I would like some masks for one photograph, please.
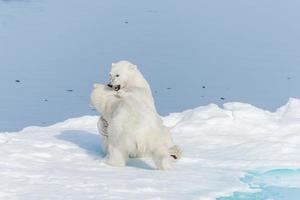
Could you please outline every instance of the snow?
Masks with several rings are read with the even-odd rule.
[[[170,171],[158,171],[153,168],[153,163],[148,159],[135,159],[130,161],[126,167],[122,168],[108,166],[103,163],[104,155],[100,147],[100,137],[97,132],[96,125],[99,116],[85,116],[71,119],[46,127],[28,127],[18,132],[10,133],[0,133],[0,164],[1,188],[0,197],[7,199],[148,199],[189,199],[212,200],[223,196],[228,196],[236,192],[257,192],[262,185],[292,188],[300,188],[300,174],[299,170],[300,162],[300,139],[299,135],[300,127],[300,100],[291,98],[288,103],[280,108],[275,112],[271,112],[243,103],[227,103],[221,108],[214,104],[200,107],[180,113],[174,113],[163,118],[165,125],[169,127],[176,142],[184,148],[183,158]]]
[[[192,199],[245,200],[298,200],[300,195],[299,148],[299,123],[300,48],[299,0],[292,0],[287,2],[267,0],[238,1],[158,0],[147,1],[131,0],[125,1],[111,0],[107,1],[91,0],[0,0],[0,95],[0,199],[124,199]],[[163,115],[172,114],[163,118],[166,125],[170,127],[175,139],[184,149],[184,157],[172,170],[163,172],[154,170],[150,160],[131,160],[127,168],[113,168],[102,164],[104,156],[99,147],[100,143],[96,128],[97,114],[88,107],[90,90],[94,82],[106,82],[111,63],[122,59],[129,60],[137,64],[151,85],[159,113]],[[283,106],[276,111],[278,107],[286,102],[290,97],[296,97]]]

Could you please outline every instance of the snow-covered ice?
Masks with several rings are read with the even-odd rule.
[[[0,133],[0,167],[1,187],[0,196],[3,199],[102,199],[189,199],[212,200],[223,196],[229,196],[235,192],[257,192],[260,185],[270,185],[291,188],[300,188],[300,173],[297,169],[300,165],[300,134],[300,99],[290,99],[288,103],[280,108],[275,112],[266,111],[247,104],[239,103],[226,103],[222,108],[212,104],[179,113],[175,113],[163,118],[165,125],[171,128],[175,141],[183,147],[184,151],[183,158],[170,171],[162,171],[154,170],[153,165],[149,159],[135,159],[130,161],[127,167],[119,168],[108,166],[103,163],[104,156],[100,149],[100,138],[95,127],[99,116],[86,116],[71,119],[46,127],[28,127],[19,132],[11,133]]]

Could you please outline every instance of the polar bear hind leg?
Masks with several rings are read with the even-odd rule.
[[[108,157],[105,163],[112,166],[116,166],[121,167],[126,165],[127,157],[129,156],[124,155],[121,150],[114,146],[109,144],[108,147]]]
[[[168,148],[157,148],[152,154],[152,158],[156,166],[159,170],[165,170],[170,169],[172,164],[170,154],[169,156]]]

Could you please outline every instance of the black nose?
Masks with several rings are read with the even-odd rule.
[[[113,87],[113,85],[109,84],[106,85],[111,88]]]

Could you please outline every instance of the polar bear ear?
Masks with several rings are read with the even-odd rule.
[[[100,85],[98,83],[94,83],[93,87],[96,88]]]
[[[104,88],[105,86],[105,85],[97,83],[94,83],[94,88],[102,88],[100,87]]]
[[[135,65],[130,65],[130,69],[133,70],[137,70],[137,66]]]
[[[115,63],[112,62],[112,67],[115,66]]]

